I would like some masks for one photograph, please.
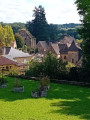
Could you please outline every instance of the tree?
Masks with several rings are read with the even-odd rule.
[[[61,59],[57,59],[56,56],[55,56],[51,53],[47,53],[47,54],[43,60],[42,62],[37,61],[37,59],[35,62],[35,60],[30,62],[30,67],[28,71],[26,71],[26,75],[35,77],[46,76],[47,76],[54,79],[57,78],[62,79],[63,77],[64,79],[67,71],[66,67],[66,63],[64,63]]]
[[[25,28],[25,23],[22,23],[19,22],[15,23],[10,23],[11,26],[13,30],[14,34],[16,33],[21,29]]]
[[[33,9],[34,14],[33,12],[34,19],[30,22],[31,21],[27,22],[26,26],[28,30],[32,33],[32,35],[36,37],[36,42],[41,41],[47,41],[48,43],[49,39],[49,26],[46,20],[45,14],[45,10],[44,9],[41,5],[37,8],[36,6],[34,10]]]
[[[58,31],[58,25],[52,24],[50,24],[49,27],[50,39],[51,42],[56,42],[58,38],[58,33],[59,29]]]
[[[1,24],[0,27],[0,47],[4,46],[5,44],[4,33],[3,35],[4,30]]]
[[[9,46],[11,42],[15,40],[12,28],[10,28],[12,27],[7,25],[3,28],[4,30],[3,35],[4,33],[5,46]]]
[[[79,31],[81,35],[81,36],[83,39],[82,45],[83,59],[83,67],[87,69],[88,72],[88,69],[90,73],[90,0],[76,0],[77,8],[78,11],[81,17],[81,21],[83,25],[81,29]]]
[[[12,27],[7,25],[3,27],[0,25],[0,47],[5,46],[9,46],[11,42],[15,40],[12,28],[10,28]]]
[[[24,44],[25,45],[23,37],[17,33],[15,35],[15,39],[17,44],[17,48],[23,48]]]

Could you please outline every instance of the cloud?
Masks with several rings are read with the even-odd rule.
[[[6,0],[4,1],[0,0],[0,7],[1,5],[0,10],[0,21],[7,22],[26,22],[26,21],[31,19],[32,15],[32,10],[34,6],[30,3],[29,5],[28,2],[25,0],[23,0],[23,3],[22,0]]]
[[[50,23],[54,23],[58,24],[74,22],[77,23],[79,22],[79,17],[77,13],[75,5],[72,4],[74,4],[73,0],[0,0],[0,21],[7,22],[25,22],[30,20],[30,22],[33,18],[32,19],[33,11],[34,7],[37,6],[42,5],[45,9],[47,21]]]

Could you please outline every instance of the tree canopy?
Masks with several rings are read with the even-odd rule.
[[[24,41],[23,37],[17,33],[15,35],[15,39],[17,44],[17,48],[23,48],[25,44]]]
[[[83,25],[81,29],[79,31],[81,35],[81,36],[83,39],[82,45],[83,57],[83,67],[84,67],[88,70],[90,71],[90,0],[76,0],[77,8],[79,13],[81,17],[81,21]]]
[[[10,27],[12,26],[7,25],[6,24],[3,28],[2,25],[0,25],[0,47],[5,46],[9,46],[11,42],[15,40],[12,28]]]
[[[47,23],[45,15],[45,11],[43,7],[41,5],[37,8],[36,6],[35,9],[32,11],[34,12],[33,15],[34,19],[30,22],[31,21],[27,22],[26,26],[29,31],[30,31],[33,36],[35,36],[36,40],[36,42],[40,41],[44,41],[44,40],[48,42],[49,40],[49,30],[48,32],[49,28],[48,23]]]

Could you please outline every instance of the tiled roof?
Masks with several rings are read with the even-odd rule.
[[[57,43],[52,43],[51,45],[55,53],[55,54],[59,55],[60,54],[59,51],[59,47]]]
[[[0,66],[5,65],[10,65],[23,66],[27,64],[22,63],[18,63],[9,59],[2,56],[0,56]]]
[[[24,57],[29,57],[32,56],[27,53],[25,53],[12,47],[5,47],[5,55],[4,56],[11,58]]]
[[[47,45],[46,41],[39,41],[39,42],[42,46],[43,48],[47,50],[48,48],[48,43]]]
[[[75,38],[70,36],[66,36],[59,42],[63,44],[71,45],[72,41],[76,39]]]

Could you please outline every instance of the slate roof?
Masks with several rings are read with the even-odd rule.
[[[23,57],[29,57],[32,56],[27,53],[25,53],[12,47],[5,47],[5,55],[4,56],[8,58],[12,58]]]
[[[68,48],[67,44],[58,44],[59,48],[60,55],[61,54],[68,54]]]
[[[48,48],[48,43],[47,45],[46,41],[39,41],[39,42],[44,49],[47,50]]]
[[[71,45],[68,50],[71,51],[78,51],[79,49],[76,45],[74,39],[71,44]]]
[[[7,58],[2,56],[0,56],[0,66],[5,65],[10,65],[23,66],[27,64],[22,63],[18,63]]]

